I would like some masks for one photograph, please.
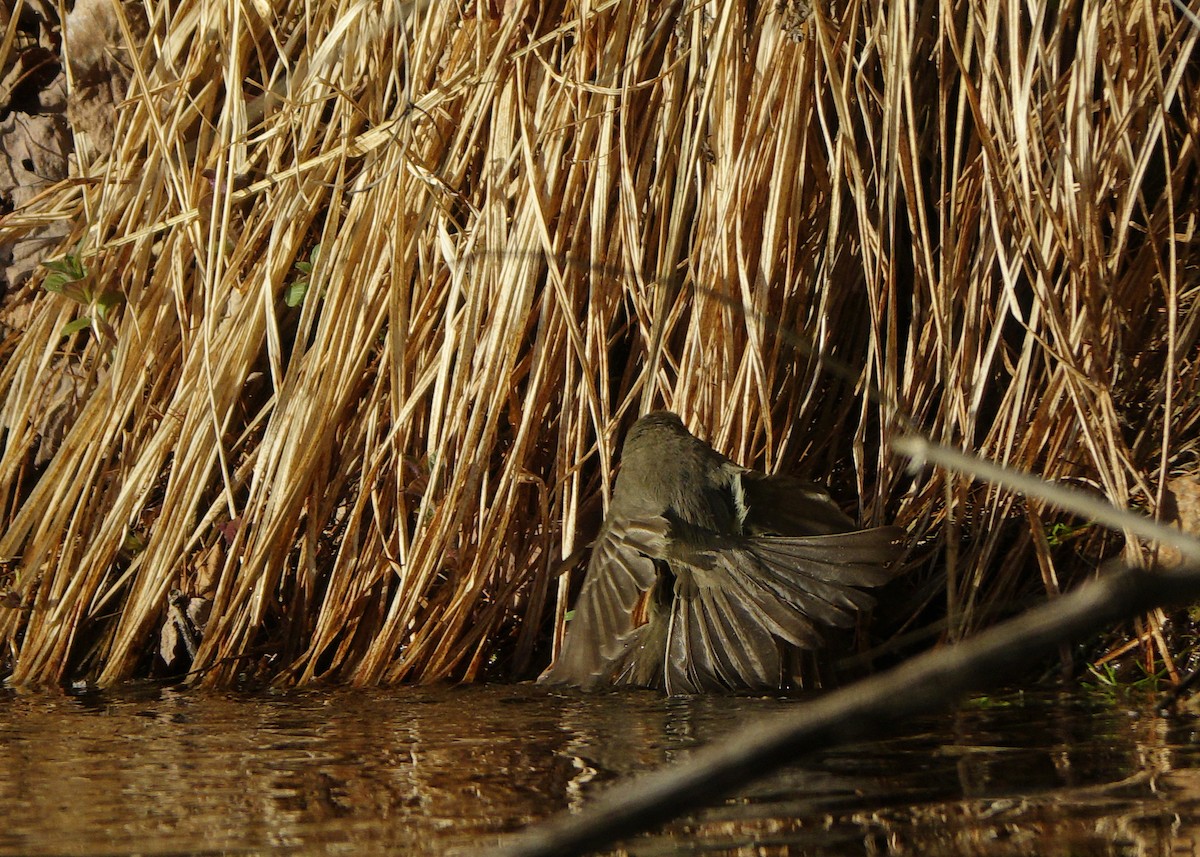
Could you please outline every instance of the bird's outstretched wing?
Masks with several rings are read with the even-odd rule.
[[[664,517],[655,517],[633,521],[618,517],[608,520],[593,545],[583,588],[575,606],[562,652],[543,678],[546,682],[587,687],[617,683],[629,664],[645,663],[629,656],[644,646],[644,639],[650,622],[646,614],[646,599],[655,583],[657,575],[654,558],[665,556],[669,523]]]
[[[800,537],[731,537],[691,530],[668,542],[671,549],[670,567],[676,571],[675,597],[662,621],[666,623],[662,684],[669,694],[692,693],[731,688],[762,689],[779,688],[784,680],[781,645],[810,650],[822,646],[821,627],[852,627],[857,613],[874,606],[874,598],[857,587],[878,586],[893,578],[907,535],[899,528],[887,527],[843,533]]]
[[[787,536],[804,536],[846,532],[856,529],[854,521],[838,508],[826,488],[818,483],[809,482],[784,474],[765,474],[732,465],[737,472],[732,482],[740,493],[745,510],[742,523],[746,533],[751,535],[768,534]]]
[[[690,525],[672,515],[635,520],[618,518],[608,521],[593,547],[585,580],[561,654],[542,680],[588,688],[617,684],[662,687],[671,695],[730,689],[778,689],[784,681],[782,648],[813,649],[821,647],[823,627],[852,627],[857,613],[874,606],[874,598],[860,588],[879,586],[893,578],[908,535],[896,526],[812,536],[729,536]]]

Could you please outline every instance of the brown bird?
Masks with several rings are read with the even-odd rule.
[[[585,580],[559,657],[542,678],[548,682],[586,687],[627,684],[662,688],[672,695],[727,689],[778,689],[788,681],[786,652],[819,648],[821,626],[853,627],[857,613],[875,605],[872,597],[858,588],[883,585],[894,576],[908,534],[894,526],[858,531],[822,486],[786,476],[770,475],[734,464],[690,433],[676,414],[660,410],[642,417],[628,433],[609,512],[593,545]]]

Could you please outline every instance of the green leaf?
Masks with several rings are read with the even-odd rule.
[[[109,310],[124,303],[126,298],[120,291],[108,290],[98,296],[95,301],[95,305],[98,309],[100,315],[105,316]]]
[[[92,324],[92,320],[90,316],[81,316],[64,325],[61,331],[61,336],[64,338],[68,337],[81,330],[86,328],[90,328]]]
[[[130,530],[125,535],[121,550],[130,556],[135,556],[144,551],[148,543],[144,537],[135,531]]]
[[[1092,522],[1088,522],[1080,525],[1071,525],[1061,522],[1057,522],[1045,528],[1045,533],[1048,543],[1052,547],[1057,547],[1063,545],[1077,534],[1092,526]]]
[[[285,291],[284,298],[286,305],[293,308],[300,305],[306,297],[309,286],[309,280],[320,250],[320,244],[316,244],[311,249],[307,260],[294,261],[293,266],[302,276],[293,283],[289,285]]]
[[[69,265],[64,266],[61,260],[52,260],[42,265],[54,271],[43,280],[43,288],[52,293],[63,295],[79,303],[89,303],[89,296],[87,288],[81,284],[86,277],[86,271],[72,270]]]
[[[41,263],[43,267],[62,275],[68,281],[80,280],[86,276],[87,271],[79,256],[72,254],[60,258],[48,260]]]
[[[303,301],[306,295],[309,285],[308,280],[306,278],[295,281],[286,288],[284,297],[286,305],[293,308],[300,305]]]
[[[56,272],[47,276],[43,281],[43,288],[51,293],[62,294],[65,284],[74,281],[66,275],[60,272]]]

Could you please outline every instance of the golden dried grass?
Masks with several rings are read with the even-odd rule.
[[[49,221],[70,223],[94,289],[121,293],[108,336],[59,333],[84,308],[59,295],[29,291],[29,321],[1,347],[0,559],[9,562],[0,630],[13,683],[51,681],[85,673],[108,683],[148,672],[172,589],[213,600],[194,668],[214,685],[256,670],[292,682],[472,679],[489,670],[528,675],[568,600],[568,577],[554,577],[595,497],[607,490],[619,430],[637,410],[666,403],[732,457],[834,479],[859,495],[862,518],[928,529],[946,572],[936,613],[958,637],[1030,591],[1055,591],[1095,560],[1103,533],[1055,550],[1049,510],[955,476],[908,476],[885,446],[899,420],[1012,467],[1091,487],[1117,504],[1155,507],[1172,471],[1195,466],[1197,430],[1197,30],[1166,3],[1071,2],[839,3],[803,20],[803,4],[607,2],[554,3],[178,2],[144,6],[152,35],[144,50],[123,21],[133,74],[112,154],[0,222],[5,239]],[[66,379],[78,404],[60,441],[48,429],[48,394]],[[303,277],[309,284],[300,308],[288,308],[284,294]],[[856,385],[828,370],[848,366]]]

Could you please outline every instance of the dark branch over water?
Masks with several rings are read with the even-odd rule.
[[[804,753],[853,740],[885,736],[912,716],[947,708],[965,694],[995,686],[1064,643],[1080,640],[1151,609],[1200,599],[1200,564],[1183,568],[1153,571],[1112,565],[1098,579],[959,644],[920,655],[895,668],[745,728],[675,764],[610,788],[576,814],[561,814],[510,838],[491,853],[496,857],[566,857],[600,849],[686,812],[716,802],[721,797],[798,759]]]

